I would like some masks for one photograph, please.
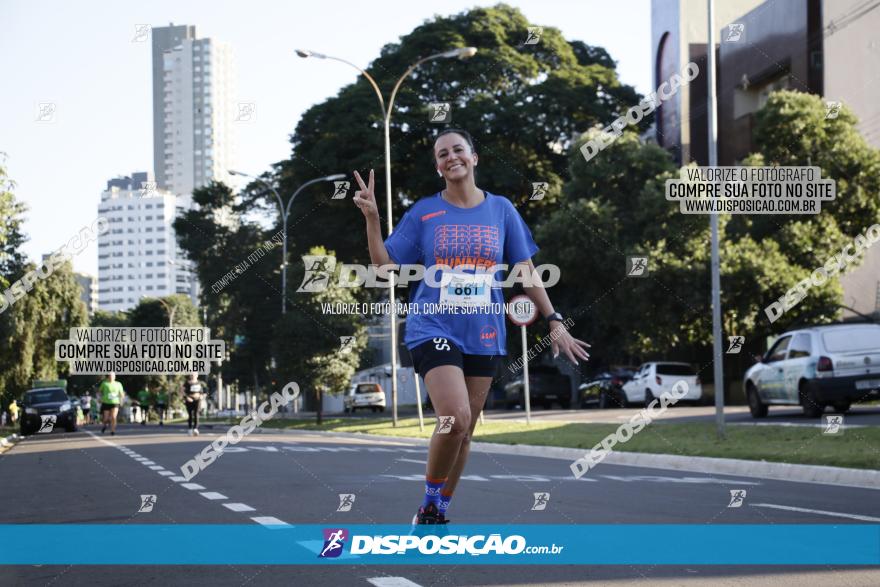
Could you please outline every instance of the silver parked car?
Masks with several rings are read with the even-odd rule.
[[[847,411],[852,403],[880,398],[880,324],[839,324],[793,330],[780,336],[763,357],[744,374],[744,386],[751,414],[755,418],[766,417],[769,405],[801,405],[806,417],[819,417],[829,404],[839,413]]]

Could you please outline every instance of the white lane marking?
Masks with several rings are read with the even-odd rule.
[[[165,470],[151,461],[150,462],[153,466],[148,465],[150,469],[155,470],[161,475],[175,482],[182,482],[187,481],[185,477],[179,476],[174,476],[174,472]],[[274,517],[266,516],[261,517],[252,517],[251,519],[260,524],[268,526],[290,526],[290,525]],[[243,503],[223,503],[222,505],[228,509],[235,512],[246,512],[257,511],[253,508]],[[214,500],[229,499],[220,493],[207,491],[199,493],[204,497],[210,500]],[[108,446],[120,448],[120,446],[101,438],[89,431],[87,431],[94,439]],[[182,487],[192,490],[202,490],[206,488],[196,483],[181,483]],[[134,460],[149,460],[137,455],[139,458]],[[134,459],[136,453],[127,455]]]
[[[260,524],[270,526],[288,526],[290,525],[274,517],[268,516],[259,516],[257,517],[251,517],[252,520]]]
[[[153,461],[149,460],[142,460],[144,461],[140,461],[143,465],[148,466],[149,466],[157,464]]]
[[[145,457],[139,456],[135,457],[134,456],[134,460],[141,462],[148,461],[150,460]]]
[[[880,522],[880,518],[862,515],[827,511],[774,504],[762,503],[752,503],[751,507],[760,507],[805,513],[809,513],[828,516],[845,518],[850,519],[869,522]]]
[[[403,577],[375,577],[373,578],[367,578],[366,581],[377,587],[422,587],[422,586]]]
[[[422,464],[427,464],[427,461],[425,460],[410,459],[404,458],[399,458],[394,460],[402,462],[408,462]]]

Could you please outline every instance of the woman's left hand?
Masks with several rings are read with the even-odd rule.
[[[550,333],[552,344],[553,357],[556,358],[561,350],[575,365],[579,364],[576,356],[585,361],[589,361],[589,355],[585,349],[591,347],[591,345],[572,336],[561,322],[553,322]]]

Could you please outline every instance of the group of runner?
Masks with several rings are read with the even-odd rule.
[[[97,397],[91,397],[88,393],[82,396],[80,404],[87,423],[92,423],[92,414],[96,419],[100,412],[101,432],[103,435],[109,426],[111,435],[115,435],[119,410],[121,409],[127,396],[122,384],[116,380],[115,373],[110,372],[99,385]],[[170,402],[169,393],[155,382],[139,391],[131,401],[132,422],[140,421],[141,425],[146,425],[151,412],[155,411],[158,416],[160,426],[164,426],[164,421]],[[190,374],[187,382],[180,388],[188,415],[188,435],[198,435],[198,412],[205,387],[203,383],[199,382],[196,374]]]

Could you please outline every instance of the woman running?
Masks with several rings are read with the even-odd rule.
[[[187,382],[183,384],[183,393],[184,401],[188,416],[188,436],[199,435],[198,424],[199,411],[202,395],[205,390],[203,384],[199,382],[196,373],[191,373]]]
[[[432,435],[428,454],[425,497],[412,523],[425,524],[446,524],[446,513],[469,454],[470,439],[497,367],[506,354],[505,313],[454,311],[466,307],[503,308],[504,296],[500,287],[490,287],[480,270],[504,263],[532,277],[536,275],[531,258],[538,249],[525,222],[508,199],[476,187],[474,171],[479,160],[470,134],[455,128],[440,132],[432,148],[437,174],[445,180],[446,188],[434,195],[420,199],[406,213],[390,237],[383,241],[375,196],[373,169],[366,184],[357,171],[353,172],[360,187],[353,200],[365,216],[371,262],[376,265],[397,264],[446,265],[443,278],[420,281],[409,300],[423,308],[438,304],[453,310],[439,313],[411,313],[407,318],[405,342],[417,371],[424,379],[436,415],[451,425],[451,431]],[[587,343],[571,337],[563,325],[563,317],[555,311],[540,281],[534,278],[524,290],[555,332],[552,346],[554,357],[561,351],[572,361],[588,360]]]

